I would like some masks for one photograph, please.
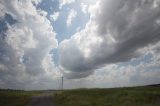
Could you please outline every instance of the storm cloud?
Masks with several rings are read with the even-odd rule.
[[[60,51],[60,67],[63,71],[65,76],[68,78],[80,78],[88,76],[92,74],[95,70],[105,66],[108,64],[112,64],[117,63],[129,61],[134,58],[140,57],[146,52],[145,48],[149,48],[157,44],[160,40],[160,0],[99,0],[96,4],[89,7],[88,11],[90,14],[90,19],[85,28],[82,30],[76,33],[69,39],[65,40],[61,42],[59,47]]]

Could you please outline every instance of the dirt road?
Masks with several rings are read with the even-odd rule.
[[[38,95],[34,97],[33,97],[30,103],[29,102],[29,106],[55,106],[53,102],[53,94],[51,93],[45,93],[43,94]]]

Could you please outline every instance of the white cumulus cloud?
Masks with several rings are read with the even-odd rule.
[[[85,14],[88,12],[88,5],[83,3],[81,3],[81,6],[80,4],[82,12]]]
[[[76,1],[74,0],[59,0],[59,7],[61,8],[66,5],[69,4],[73,3],[74,2]]]
[[[14,19],[10,20],[6,20],[6,32],[0,34],[1,39],[0,40],[0,78],[1,84],[3,81],[3,86],[0,87],[9,88],[32,89],[44,89],[53,88],[54,83],[53,81],[60,76],[60,74],[58,70],[54,65],[52,58],[53,57],[50,53],[51,50],[57,47],[57,41],[55,37],[56,35],[50,22],[46,17],[47,13],[47,12],[41,10],[37,10],[37,9],[33,3],[33,0],[11,0],[13,1],[7,0],[1,0],[0,5],[4,5],[1,9],[4,13],[5,14],[1,14],[1,19],[5,20],[5,17],[9,17]],[[15,20],[15,22],[14,23],[11,21]]]
[[[56,21],[59,17],[60,13],[58,12],[54,12],[54,13],[50,15],[50,19],[53,21]]]
[[[72,25],[72,21],[74,20],[75,17],[76,19],[77,13],[75,10],[71,9],[69,12],[66,23],[68,27]]]

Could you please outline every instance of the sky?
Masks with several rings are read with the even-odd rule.
[[[116,87],[137,86],[153,84],[160,84],[160,5],[160,0],[0,0],[0,88],[7,89],[41,90],[46,89],[61,89],[61,77],[64,76],[64,89],[83,88],[111,88]]]

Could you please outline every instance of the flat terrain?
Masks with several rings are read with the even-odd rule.
[[[53,103],[53,92],[55,91],[28,91],[12,90],[0,90],[0,106],[54,106]]]
[[[0,106],[160,106],[160,87],[159,85],[157,86],[135,87],[125,88],[120,88],[100,89],[77,89],[73,90],[57,91],[26,91],[4,90],[0,90]]]
[[[39,94],[39,92],[26,91],[12,90],[0,90],[0,106],[27,106],[27,105],[31,99],[32,96]]]
[[[58,106],[160,106],[160,87],[158,86],[148,86],[144,87],[139,87],[125,88],[121,88],[103,89],[82,89],[70,90],[57,93],[54,97],[55,102],[60,105],[56,105]]]
[[[43,93],[38,95],[37,95],[33,97],[32,98],[32,99],[29,104],[28,106],[54,106],[53,101],[53,94],[51,93]]]

